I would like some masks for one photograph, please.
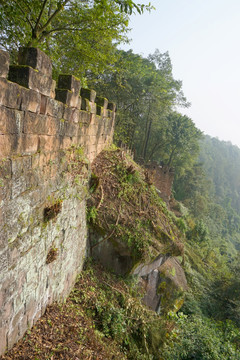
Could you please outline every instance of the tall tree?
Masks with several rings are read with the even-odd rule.
[[[173,79],[171,61],[168,53],[161,54],[157,51],[147,59],[130,51],[127,52],[121,51],[118,54],[118,60],[114,67],[99,75],[98,78],[92,81],[93,86],[116,102],[118,106],[118,113],[116,131],[116,139],[122,141],[130,147],[135,147],[138,157],[142,156],[146,159],[149,155],[149,149],[152,143],[152,137],[155,132],[162,133],[166,116],[176,104],[187,105],[186,99],[184,97],[181,90],[181,82]]]
[[[138,4],[131,0],[19,0],[0,0],[0,46],[10,51],[13,58],[20,46],[37,46],[50,54],[56,68],[60,69],[59,57],[64,65],[64,70],[74,70],[81,69],[77,72],[82,74],[83,68],[93,68],[93,64],[98,68],[103,69],[106,65],[114,60],[114,49],[119,42],[126,40],[126,35],[128,27],[128,15],[134,10],[141,13],[146,9],[151,9],[150,4],[146,6],[141,4]],[[72,58],[69,64],[68,58]]]
[[[167,115],[167,123],[166,134],[167,142],[164,148],[164,153],[162,156],[164,157],[164,161],[168,166],[181,167],[185,164],[192,165],[194,161],[198,155],[199,151],[199,140],[202,136],[202,132],[198,129],[196,127],[193,122],[188,116],[174,112]]]

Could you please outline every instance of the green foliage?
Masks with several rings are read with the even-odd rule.
[[[169,167],[172,166],[181,173],[185,168],[191,168],[199,152],[199,139],[201,138],[202,134],[200,130],[196,128],[193,122],[190,118],[185,115],[184,116],[175,112],[171,112],[166,118],[166,126],[165,130],[166,134],[166,142],[162,148],[160,153],[163,160]],[[180,170],[176,169],[180,167]]]
[[[209,236],[209,232],[208,229],[202,220],[198,220],[200,221],[197,221],[193,228],[187,232],[187,237],[193,241],[200,242],[207,242],[209,239],[208,234]]]
[[[10,0],[0,2],[0,45],[11,52],[12,57],[15,61],[17,57],[17,51],[20,46],[37,46],[49,54],[53,62],[55,75],[60,72],[64,73],[71,72],[83,79],[90,70],[93,74],[97,74],[115,61],[115,51],[116,47],[120,42],[127,41],[126,35],[128,27],[128,16],[134,9],[139,13],[151,9],[151,4],[147,5],[137,4],[131,0],[88,0],[84,1],[74,0],[46,0],[42,1],[36,0],[32,0],[30,4],[28,0]]]
[[[158,315],[142,305],[141,300],[142,293],[136,283],[131,278],[124,281],[104,271],[99,266],[93,265],[87,265],[87,268],[80,276],[74,291],[71,295],[72,299],[79,304],[84,311],[94,322],[94,326],[101,335],[100,336],[107,338],[115,343],[126,357],[130,360],[141,360],[158,359],[159,352],[166,330],[163,322]]]
[[[158,195],[154,186],[150,186],[145,180],[145,172],[134,161],[126,156],[121,149],[106,151],[101,153],[94,163],[93,170],[101,185],[96,190],[88,201],[88,209],[91,211],[88,217],[94,216],[94,223],[91,221],[93,231],[100,232],[103,236],[104,241],[110,241],[117,246],[118,243],[127,248],[134,264],[141,260],[148,261],[160,254],[158,252],[181,255],[181,237],[178,226],[176,226],[174,217],[170,214],[164,202]],[[92,209],[99,209],[92,214]]]
[[[230,322],[223,323],[219,322],[214,322],[210,319],[197,316],[185,316],[180,314],[175,320],[176,322],[176,328],[171,334],[167,344],[166,343],[161,357],[165,360],[188,360],[192,359],[201,360],[236,360],[240,359],[240,351],[237,347],[238,339],[240,335],[240,331]]]
[[[87,216],[87,221],[90,225],[90,223],[94,224],[96,222],[98,214],[98,211],[95,206],[91,206],[93,207],[87,207],[87,213],[86,218]]]
[[[164,144],[163,132],[167,124],[166,117],[175,105],[179,105],[188,106],[186,100],[181,90],[182,83],[174,79],[172,73],[172,67],[170,58],[168,52],[161,54],[157,49],[155,53],[146,58],[136,54],[131,51],[126,52],[122,51],[118,51],[118,59],[114,67],[106,71],[97,77],[92,79],[91,85],[99,91],[117,103],[118,109],[116,124],[115,141],[118,143],[123,143],[136,150],[137,157],[143,157],[145,160],[153,158]]]

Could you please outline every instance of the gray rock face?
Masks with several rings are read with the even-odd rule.
[[[166,313],[170,310],[179,310],[183,303],[183,293],[187,288],[187,281],[183,270],[177,258],[164,256],[159,255],[151,264],[141,264],[133,271],[133,275],[138,276],[145,291],[145,294],[143,298],[143,303],[150,308],[158,313],[162,312]]]
[[[91,250],[91,256],[96,259],[105,267],[111,271],[113,271],[119,275],[123,275],[131,271],[133,265],[133,261],[129,249],[121,243],[115,240],[114,242],[110,240],[104,241],[104,237],[96,233],[90,232]]]
[[[148,264],[141,264],[135,269],[134,270],[132,274],[135,275],[137,275],[139,277],[145,277],[153,271],[161,266],[161,264],[165,261],[167,257],[165,256],[159,255],[152,263]]]

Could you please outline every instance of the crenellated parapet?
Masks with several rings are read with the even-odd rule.
[[[82,88],[79,79],[72,75],[60,75],[56,83],[52,78],[52,65],[49,57],[37,48],[21,49],[19,56],[19,65],[9,66],[9,54],[0,49],[0,355],[13,346],[45,311],[47,305],[65,298],[73,286],[77,274],[81,271],[87,246],[86,199],[91,162],[101,150],[112,142],[116,106],[105,99],[97,96],[95,91]]]
[[[25,48],[20,51],[19,58],[19,65],[9,66],[9,55],[4,51],[0,50],[0,111],[13,119],[9,125],[7,120],[2,122],[0,129],[0,156],[6,156],[12,152],[27,152],[36,151],[45,149],[41,140],[42,136],[55,136],[54,149],[63,148],[67,145],[81,145],[85,147],[87,157],[92,161],[98,152],[108,143],[112,141],[114,121],[116,107],[105,98],[97,97],[94,90],[81,88],[80,80],[72,75],[60,75],[56,84],[52,77],[52,64],[47,55],[38,49],[34,48]],[[21,138],[24,139],[25,148],[22,147]],[[31,120],[29,125],[29,115]],[[62,124],[63,120],[67,123]]]

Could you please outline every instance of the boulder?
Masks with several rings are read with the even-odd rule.
[[[143,303],[150,308],[158,313],[166,313],[170,311],[178,311],[182,306],[184,298],[184,293],[187,289],[187,282],[184,271],[176,257],[168,257],[159,255],[152,263],[145,265],[140,265],[134,270],[133,274],[138,276],[141,284],[145,290],[145,294],[143,298]]]

